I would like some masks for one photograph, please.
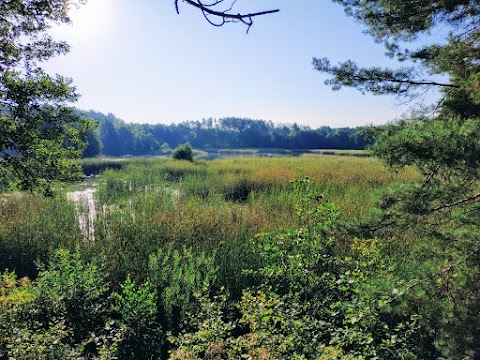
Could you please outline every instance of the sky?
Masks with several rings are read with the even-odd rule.
[[[67,41],[72,47],[69,54],[51,59],[42,66],[49,72],[71,77],[81,97],[75,106],[81,109],[112,113],[127,122],[169,124],[175,122],[232,116],[268,120],[278,123],[297,123],[317,128],[321,126],[342,127],[385,123],[399,117],[408,108],[396,98],[364,95],[353,89],[334,91],[323,83],[327,77],[312,68],[312,57],[327,57],[334,63],[351,58],[360,65],[396,66],[395,62],[384,56],[384,48],[365,34],[361,25],[345,15],[341,6],[330,1],[308,0],[238,0],[235,11],[253,11],[279,8],[281,12],[256,18],[248,34],[244,25],[238,23],[215,27],[209,24],[198,10],[179,1],[180,15],[175,12],[174,0],[88,0],[87,4],[71,11],[72,24],[53,28],[51,32],[55,39]]]

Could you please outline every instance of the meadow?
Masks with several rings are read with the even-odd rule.
[[[0,205],[3,268],[14,269],[21,275],[35,276],[37,259],[45,261],[51,251],[60,247],[71,249],[80,248],[86,253],[104,253],[113,268],[124,270],[120,277],[132,272],[141,277],[142,264],[157,247],[167,243],[217,248],[223,244],[236,246],[246,242],[257,233],[299,227],[299,222],[295,215],[295,201],[291,196],[291,181],[302,176],[308,176],[316,182],[318,190],[326,200],[336,205],[346,219],[357,219],[365,216],[372,207],[378,189],[393,183],[410,181],[418,175],[412,170],[394,173],[385,168],[378,160],[368,158],[332,157],[306,155],[301,157],[267,158],[232,158],[192,163],[165,159],[143,158],[123,160],[84,160],[85,174],[102,172],[101,176],[93,180],[59,189],[55,199],[28,194],[2,196]],[[66,192],[92,185],[96,188],[96,206],[95,243],[83,241],[73,203],[66,200]]]
[[[161,358],[182,359],[307,359],[428,358],[433,352],[433,338],[418,327],[419,307],[424,303],[424,314],[429,314],[437,307],[422,287],[413,282],[423,272],[436,272],[441,265],[430,259],[427,267],[413,268],[434,248],[408,228],[383,238],[359,238],[347,229],[375,215],[375,204],[386,187],[412,183],[421,176],[413,168],[391,171],[374,157],[306,155],[296,157],[239,157],[191,162],[161,158],[97,159],[83,161],[86,174],[99,174],[76,184],[58,185],[56,198],[23,193],[5,194],[0,196],[0,260],[2,275],[0,286],[0,335],[2,342],[0,358],[143,359]],[[95,196],[94,236],[87,236],[78,219],[89,211],[86,205],[67,200],[67,194],[87,189]],[[410,299],[404,294],[413,289]]]

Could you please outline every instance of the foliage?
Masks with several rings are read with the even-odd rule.
[[[346,359],[381,358],[414,359],[416,347],[415,335],[418,329],[417,316],[413,313],[395,314],[392,309],[397,301],[395,297],[374,294],[362,291],[362,283],[369,280],[374,263],[383,261],[381,257],[371,258],[369,267],[362,265],[360,256],[347,260],[335,250],[334,239],[327,234],[335,225],[333,206],[318,205],[319,197],[312,179],[305,177],[293,182],[298,203],[298,216],[306,216],[304,227],[291,231],[281,231],[261,235],[255,239],[255,256],[262,260],[259,268],[245,270],[260,278],[259,285],[253,288],[245,288],[236,308],[240,314],[234,322],[230,320],[232,311],[228,306],[226,293],[222,293],[211,301],[201,296],[202,308],[193,322],[195,330],[171,337],[177,348],[172,355],[173,359],[230,358],[288,359],[329,358],[342,357]],[[377,248],[363,248],[359,255],[368,258]],[[318,207],[317,211],[307,213],[303,211],[310,207]]]
[[[121,290],[120,293],[114,293],[114,302],[113,309],[118,313],[120,326],[123,330],[123,337],[118,352],[120,358],[133,358],[137,359],[144,358],[151,358],[159,354],[162,346],[163,334],[158,323],[157,310],[157,304],[154,291],[148,281],[138,287],[129,275],[126,280],[120,285]]]
[[[47,265],[42,267],[36,282],[32,282],[27,279],[16,280],[15,275],[8,273],[2,274],[0,313],[0,358],[40,359],[61,358],[77,359],[94,358],[95,353],[106,355],[108,351],[102,350],[101,342],[110,342],[110,345],[118,341],[118,334],[111,333],[106,325],[111,311],[108,302],[108,286],[101,271],[94,265],[84,263],[80,258],[80,254],[59,250]]]
[[[68,52],[68,45],[62,42],[56,42],[46,33],[53,23],[70,23],[66,12],[73,2],[63,0],[28,2],[13,0],[0,3],[0,102],[0,173],[7,178],[11,178],[14,186],[24,190],[40,190],[47,195],[52,195],[51,184],[53,180],[67,180],[77,178],[79,174],[79,167],[74,160],[82,155],[85,145],[82,141],[85,133],[91,125],[89,121],[81,119],[68,104],[76,101],[78,96],[69,79],[58,75],[50,76],[37,66],[37,62],[46,60],[56,55]]]
[[[83,153],[82,154],[82,158],[90,158],[94,157],[99,156],[102,152],[103,145],[100,138],[98,130],[98,122],[95,122],[86,132],[83,139],[82,139],[87,145]]]
[[[46,259],[35,278],[18,279],[14,272],[3,269],[0,278],[0,358],[42,359],[63,358],[79,359],[150,358],[166,356],[166,349],[174,359],[218,358],[297,359],[395,359],[478,358],[479,261],[478,230],[479,170],[478,1],[451,2],[360,1],[338,0],[350,15],[365,23],[376,40],[384,42],[390,55],[424,68],[433,75],[446,74],[449,82],[419,78],[413,66],[399,69],[361,68],[351,61],[333,67],[325,58],[314,62],[317,68],[334,76],[329,82],[335,88],[351,86],[378,94],[408,95],[432,86],[443,87],[443,98],[434,116],[422,111],[380,130],[370,130],[377,140],[374,152],[401,173],[388,175],[372,158],[324,162],[322,167],[310,159],[283,160],[283,169],[275,159],[251,162],[243,160],[196,164],[142,160],[125,165],[121,171],[106,170],[98,198],[104,205],[97,221],[96,243],[80,243],[72,226],[75,210],[59,200],[44,202],[33,196],[0,198],[0,253],[3,265],[16,270],[28,268],[38,256]],[[67,46],[42,36],[52,22],[67,22],[65,1],[22,2],[14,0],[0,4],[1,150],[0,170],[3,181],[17,178],[19,188],[42,188],[48,195],[52,180],[71,178],[69,158],[80,155],[89,123],[78,119],[66,104],[77,97],[67,78],[51,77],[35,67],[35,62],[67,51]],[[302,133],[317,139],[309,130],[293,126],[276,133],[265,123],[229,118],[220,120],[221,126],[209,120],[180,125],[201,139],[204,128],[245,135],[239,144],[246,146],[262,126],[265,144],[276,134],[288,134],[291,147],[298,145],[293,134]],[[114,140],[123,139],[137,153],[161,151],[157,135],[166,129],[124,125],[109,115],[99,133]],[[395,178],[399,183],[379,192],[379,211],[373,211],[360,227],[343,227],[339,210],[327,199],[364,198],[356,207],[370,207],[374,190],[391,183]],[[442,24],[450,28],[446,43],[427,45],[413,51],[399,47]],[[302,175],[287,191],[286,180],[299,162],[308,165],[319,182]],[[367,210],[341,208],[353,218],[362,217]],[[115,141],[105,148],[122,155],[125,150]],[[26,142],[18,148],[10,145],[19,139]],[[188,152],[188,160],[193,160],[191,145]],[[62,222],[56,214],[66,213]],[[416,167],[421,179],[410,169]],[[77,246],[76,252],[63,248]],[[286,200],[292,191],[293,201]]]
[[[406,226],[400,230],[390,229],[372,238],[355,238],[344,228],[346,215],[355,220],[367,214],[378,190],[394,182],[399,189],[413,187],[419,174],[409,168],[390,173],[375,158],[358,158],[310,156],[296,158],[262,159],[237,158],[196,163],[174,162],[167,159],[126,159],[120,170],[106,169],[98,179],[96,202],[100,204],[95,225],[95,243],[83,242],[75,226],[75,206],[60,197],[50,199],[35,195],[6,196],[0,199],[0,252],[3,264],[23,275],[24,264],[42,258],[45,264],[38,275],[29,270],[32,280],[19,280],[8,270],[5,285],[0,285],[0,349],[8,357],[15,348],[21,356],[69,358],[166,358],[169,350],[171,358],[237,358],[244,357],[272,359],[309,358],[334,359],[382,358],[409,359],[452,358],[452,353],[463,354],[466,347],[474,349],[478,300],[476,292],[465,289],[478,289],[478,258],[468,254],[469,228],[461,227],[442,236]],[[252,189],[246,201],[240,203],[227,200],[225,195],[244,182]],[[299,164],[308,175],[291,182]],[[8,348],[17,339],[26,345]],[[62,246],[73,250],[52,251]],[[343,204],[340,211],[332,202]]]
[[[171,151],[171,149],[168,143],[166,142],[164,142],[161,146],[162,152],[165,153],[170,153]]]
[[[360,68],[350,60],[333,67],[327,59],[314,59],[314,66],[319,70],[334,76],[326,82],[338,90],[341,86],[348,86],[378,94],[390,94],[409,95],[414,91],[435,86],[443,88],[447,97],[442,105],[446,108],[452,109],[453,102],[459,105],[458,100],[463,104],[456,109],[473,116],[478,115],[479,105],[474,103],[475,94],[479,92],[478,85],[472,83],[479,71],[478,56],[478,3],[473,0],[438,4],[434,1],[429,1],[410,3],[398,0],[363,2],[347,0],[335,0],[344,6],[346,13],[367,26],[367,32],[380,42],[385,42],[389,56],[395,57],[402,62],[409,62],[420,65],[396,69]],[[435,43],[422,46],[416,50],[402,49],[402,45],[415,40],[424,35],[429,35],[432,30],[443,25],[447,28],[446,42],[442,45]],[[441,74],[448,75],[450,82],[444,82],[420,78],[422,66],[430,75]],[[423,36],[423,43],[427,43],[428,36]]]
[[[193,150],[190,144],[191,143],[187,143],[179,145],[172,151],[171,155],[172,159],[177,160],[184,160],[188,161],[193,162]]]
[[[159,295],[159,307],[164,315],[165,326],[175,329],[179,320],[184,317],[189,313],[195,313],[198,308],[198,305],[194,295],[199,293],[211,287],[215,284],[218,269],[215,264],[215,253],[208,255],[202,252],[195,251],[191,248],[184,247],[180,250],[176,249],[171,244],[165,248],[161,248],[154,254],[150,255],[148,270],[148,277]]]
[[[168,125],[162,124],[128,124],[111,114],[106,115],[95,111],[84,111],[84,116],[97,120],[99,124],[99,134],[103,147],[103,154],[107,156],[140,155],[151,155],[170,152],[170,146],[177,146],[188,141],[194,148],[215,149],[244,149],[248,148],[277,149],[364,149],[370,142],[354,128],[332,128],[325,126],[315,129],[300,124],[283,124],[277,125],[270,121],[231,117],[216,119],[211,118]]]
[[[256,233],[271,232],[281,227],[294,229],[300,226],[291,192],[290,180],[296,176],[298,166],[317,180],[318,190],[341,209],[342,216],[351,219],[360,219],[371,210],[376,191],[394,182],[410,183],[419,175],[410,169],[390,173],[377,159],[327,156],[306,156],[295,158],[236,158],[196,163],[171,161],[166,159],[126,159],[121,161],[109,159],[83,159],[86,175],[101,173],[100,177],[88,180],[89,185],[96,183],[95,201],[97,208],[94,245],[85,243],[78,228],[74,204],[67,201],[65,194],[52,199],[34,195],[0,196],[0,266],[16,271],[19,276],[35,277],[38,272],[34,262],[39,259],[46,263],[51,253],[60,246],[72,250],[79,246],[86,257],[105,253],[113,283],[121,283],[129,272],[138,284],[146,279],[137,277],[144,269],[150,255],[158,250],[159,246],[171,243],[204,248],[208,255],[213,248],[218,250],[216,259],[223,264],[219,270],[221,278],[228,277],[239,290],[241,279],[238,268],[256,259],[237,256],[238,252],[246,251]],[[243,182],[252,190],[246,201],[240,202],[227,200]]]
[[[72,329],[77,340],[88,337],[91,331],[102,327],[109,311],[108,298],[109,285],[102,270],[93,264],[87,264],[82,261],[79,252],[70,253],[64,250],[58,250],[54,257],[50,260],[48,268],[41,266],[37,280],[39,284],[37,302],[39,306],[38,315],[45,320],[51,317],[64,317],[65,325]]]
[[[480,111],[478,75],[480,71],[479,55],[480,9],[476,0],[452,1],[426,1],[416,2],[395,0],[362,2],[350,0],[337,0],[345,9],[346,13],[367,26],[367,32],[386,46],[387,54],[408,65],[398,69],[360,68],[351,60],[333,67],[327,59],[314,59],[314,67],[332,76],[326,82],[335,89],[347,86],[377,94],[395,94],[401,96],[415,97],[432,88],[437,88],[442,97],[432,109],[426,108],[414,111],[409,115],[381,129],[370,129],[370,135],[377,139],[373,152],[397,170],[405,166],[415,166],[423,176],[414,184],[396,186],[384,191],[379,200],[379,211],[366,222],[359,233],[367,237],[375,235],[385,239],[393,236],[394,248],[406,248],[409,257],[422,259],[422,265],[411,262],[401,281],[410,281],[415,289],[409,302],[421,303],[426,314],[422,326],[436,336],[433,348],[428,356],[441,356],[445,358],[476,358],[480,352],[478,344],[479,331],[467,325],[472,313],[471,304],[478,304],[479,296],[471,291],[478,268],[480,224],[476,215],[479,209],[480,164],[478,160],[480,119]],[[419,255],[416,244],[409,241],[400,232],[406,228],[422,239],[419,244],[429,244],[427,253]],[[440,309],[446,321],[439,321],[432,314]],[[459,328],[464,328],[463,336],[456,335]],[[439,34],[445,38],[439,43]],[[451,270],[456,274],[452,279]]]

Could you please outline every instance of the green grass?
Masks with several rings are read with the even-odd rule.
[[[420,177],[411,167],[394,173],[373,157],[311,155],[298,157],[242,157],[192,162],[158,158],[131,158],[121,161],[121,168],[103,167],[99,176],[81,183],[58,186],[56,199],[20,193],[0,195],[0,267],[31,278],[33,286],[41,288],[42,273],[38,274],[38,260],[56,269],[59,251],[74,256],[55,271],[55,278],[61,282],[66,272],[71,282],[83,279],[89,284],[95,268],[101,275],[100,287],[118,295],[131,285],[122,298],[125,303],[124,316],[134,314],[139,306],[144,306],[144,319],[138,317],[138,322],[153,318],[152,326],[161,325],[165,342],[167,333],[180,331],[183,321],[198,321],[200,305],[194,294],[206,291],[211,300],[220,293],[228,294],[230,310],[224,319],[240,321],[237,307],[248,289],[268,289],[283,296],[285,283],[303,300],[303,288],[313,286],[308,301],[281,314],[295,320],[305,304],[325,306],[316,310],[330,312],[335,316],[338,296],[347,311],[359,311],[376,330],[378,324],[403,321],[415,331],[422,328],[410,322],[409,314],[425,315],[421,321],[435,318],[438,309],[447,309],[451,303],[432,299],[445,280],[439,276],[451,261],[450,254],[442,254],[442,239],[415,232],[417,228],[393,229],[382,234],[380,238],[358,238],[340,226],[347,224],[353,226],[372,212],[380,191],[393,184],[409,183]],[[95,242],[85,240],[78,226],[78,208],[66,198],[67,191],[77,191],[89,187],[96,188]],[[354,317],[351,324],[339,318],[325,334],[343,324],[347,330],[355,328],[359,337],[369,333]],[[465,282],[476,283],[476,270],[465,269]],[[86,302],[80,295],[75,306],[96,309],[98,304]],[[293,195],[292,180],[301,178],[294,186],[306,185],[306,191]],[[98,267],[74,269],[69,264],[88,263]],[[289,284],[287,279],[294,275],[305,280]],[[78,288],[63,282],[66,294]],[[377,304],[382,317],[368,313]],[[257,292],[259,306],[262,310],[266,300]],[[335,209],[325,202],[335,204],[340,213],[338,221]],[[291,300],[287,295],[284,306],[291,306]],[[355,286],[355,293],[347,293],[349,286]],[[141,343],[143,339],[135,337],[133,344]],[[403,295],[392,295],[392,290],[401,291]],[[303,220],[296,215],[298,211],[306,216]],[[103,160],[94,160],[100,168]],[[161,334],[149,329],[148,334]],[[332,223],[323,222],[331,216]]]
[[[126,159],[118,158],[89,158],[85,159],[81,159],[80,163],[83,173],[87,176],[94,175],[98,175],[102,172],[107,169],[115,169],[119,170],[124,166]]]
[[[372,207],[378,189],[395,182],[412,181],[417,175],[411,168],[397,173],[390,172],[375,158],[304,156],[295,158],[231,158],[193,163],[154,158],[134,158],[122,161],[97,159],[84,162],[84,166],[95,166],[102,175],[95,180],[97,184],[96,200],[97,212],[95,244],[91,244],[83,240],[77,224],[74,205],[66,200],[65,187],[54,200],[32,195],[3,196],[0,202],[0,236],[2,264],[23,274],[34,274],[36,259],[46,260],[50,251],[59,247],[80,248],[87,258],[91,254],[103,254],[108,260],[112,278],[122,278],[128,273],[141,278],[149,255],[166,244],[187,245],[209,250],[217,249],[223,277],[234,277],[230,272],[241,268],[245,259],[239,258],[238,253],[258,233],[284,228],[297,228],[300,220],[294,216],[295,204],[291,196],[291,181],[301,173],[315,179],[319,190],[327,200],[337,205],[345,219],[357,219],[366,215]]]

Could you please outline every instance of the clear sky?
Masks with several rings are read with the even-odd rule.
[[[87,4],[72,12],[73,25],[53,29],[55,39],[66,40],[73,48],[68,55],[55,58],[43,65],[48,71],[72,77],[78,91],[82,96],[76,107],[112,113],[128,122],[153,123],[166,123],[232,116],[271,120],[276,123],[301,123],[315,128],[325,125],[336,127],[384,123],[397,117],[407,109],[393,97],[365,96],[352,89],[343,89],[335,92],[323,84],[326,76],[312,69],[312,57],[329,57],[333,63],[351,58],[361,65],[396,65],[385,57],[383,47],[362,32],[362,26],[344,15],[342,6],[323,0],[238,0],[238,9],[261,10],[279,8],[281,13],[258,17],[247,35],[243,24],[228,24],[220,28],[210,26],[196,9],[180,2],[180,15],[176,14],[173,0],[88,0]]]

